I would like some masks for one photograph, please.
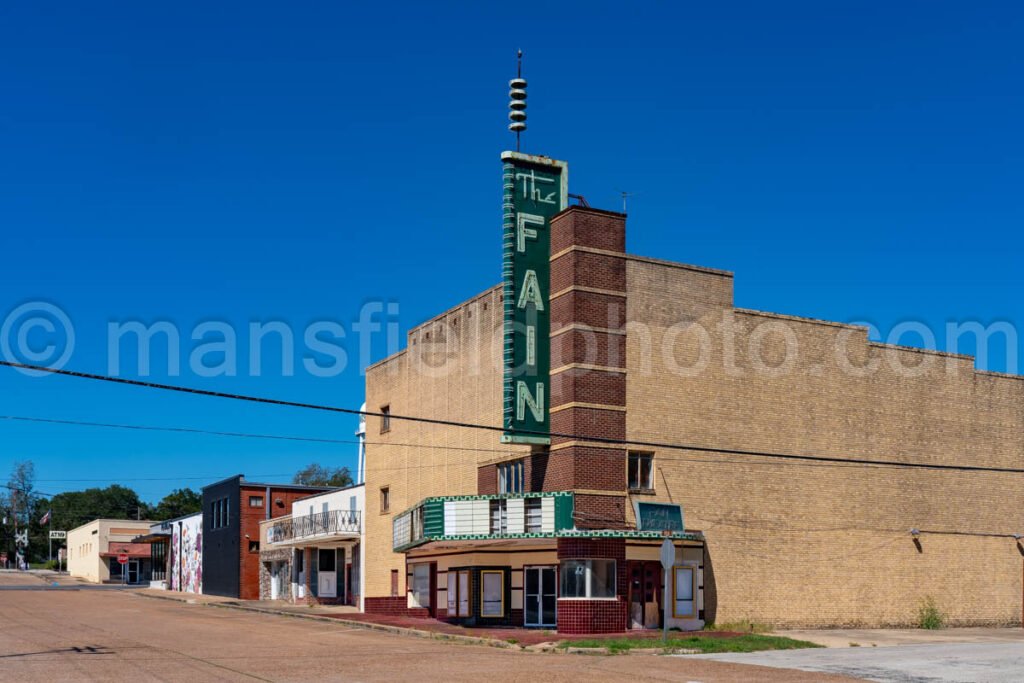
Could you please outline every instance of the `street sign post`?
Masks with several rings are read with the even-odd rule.
[[[122,586],[126,585],[127,568],[126,566],[129,560],[128,554],[124,552],[118,553],[117,560],[121,566],[122,580]]]
[[[667,643],[668,618],[670,607],[669,599],[670,595],[670,574],[675,563],[676,553],[674,544],[670,538],[665,538],[660,550],[660,561],[664,571],[663,608],[663,643]]]

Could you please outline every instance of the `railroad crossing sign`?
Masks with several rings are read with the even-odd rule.
[[[49,531],[49,539],[60,540],[66,540],[67,536],[67,531]]]
[[[16,533],[15,536],[15,545],[21,548],[27,547],[28,543],[28,531],[24,530]]]
[[[118,554],[117,559],[118,563],[122,565],[127,564],[129,560],[129,555],[123,552]]]

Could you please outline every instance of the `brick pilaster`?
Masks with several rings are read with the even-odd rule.
[[[625,526],[626,452],[622,446],[604,446],[592,439],[625,439],[626,333],[625,215],[573,205],[551,220],[551,432],[571,435],[575,438],[553,437],[549,453],[533,455],[531,482],[542,490],[572,490],[588,492],[576,494],[576,527],[581,528],[617,528]]]

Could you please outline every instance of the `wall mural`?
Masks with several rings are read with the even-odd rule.
[[[171,581],[171,590],[200,594],[202,589],[202,515],[195,515],[173,523],[170,553]]]

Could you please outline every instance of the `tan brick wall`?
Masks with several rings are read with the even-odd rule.
[[[892,351],[868,342],[865,333],[842,325],[732,310],[730,277],[630,258],[628,262],[628,321],[627,434],[630,439],[694,444],[708,447],[875,459],[1013,467],[1024,465],[1024,379],[973,372],[970,360],[912,351]],[[1013,539],[958,535],[922,535],[920,552],[907,531],[912,527],[929,530],[1010,533],[1024,531],[1024,479],[1021,475],[840,466],[766,460],[732,454],[656,449],[656,499],[683,503],[687,528],[704,530],[707,538],[707,619],[723,622],[745,619],[787,625],[889,625],[913,623],[920,598],[931,594],[952,623],[1021,623],[1023,557]],[[799,344],[796,360],[782,376],[751,371],[750,340],[757,323],[783,323]],[[685,319],[702,325],[711,341],[710,363],[691,378],[669,372],[671,361],[685,367],[698,357],[699,337],[692,331],[678,333],[668,364],[663,352],[666,330]],[[876,371],[860,378],[843,371],[833,352],[842,337],[856,366],[893,352],[907,366],[924,361],[932,364],[917,377],[902,377],[883,360]],[[722,320],[735,322],[736,374],[724,370]],[[781,330],[762,336],[763,362],[778,365],[785,357]]]
[[[502,313],[501,290],[496,287],[409,332],[406,350],[367,369],[367,408],[374,411],[388,404],[392,413],[500,426],[502,413],[501,328]],[[435,426],[392,419],[390,431],[381,435],[379,419],[371,418],[367,420],[366,473],[366,595],[372,597],[390,596],[390,571],[397,568],[404,575],[404,557],[391,551],[393,516],[429,496],[476,493],[478,485],[478,465],[528,453],[529,447],[500,444],[500,433]],[[382,485],[390,488],[391,514],[379,513],[379,492]],[[414,447],[399,444],[419,444]]]
[[[1021,467],[1024,462],[1024,379],[975,372],[969,359],[868,344],[865,332],[842,325],[733,309],[731,274],[630,256],[624,258],[628,298],[574,289],[552,301],[552,318],[601,329],[617,329],[626,320],[626,374],[575,370],[553,377],[552,404],[578,404],[551,422],[569,430],[602,431],[607,418],[591,404],[625,405],[628,439],[692,444],[716,449],[800,453],[824,456]],[[911,527],[948,532],[1024,533],[1022,475],[931,471],[766,460],[732,453],[655,449],[655,499],[682,503],[688,528],[704,531],[708,540],[705,581],[707,618],[721,623],[743,619],[786,625],[896,625],[913,623],[920,598],[932,595],[952,623],[1020,623],[1024,558],[1012,538],[924,534],[917,548],[908,532]],[[368,369],[368,409],[389,405],[392,413],[501,425],[500,288],[495,288],[409,332],[408,349]],[[404,575],[403,557],[391,552],[391,518],[426,496],[490,491],[494,469],[479,466],[523,455],[529,447],[501,446],[497,433],[393,421],[390,432],[381,435],[379,420],[367,421],[366,596],[388,597],[392,568]],[[582,488],[580,509],[592,519],[632,518],[631,497],[609,495],[625,477],[624,456],[595,444],[569,443],[526,462],[526,476],[530,490]],[[863,376],[842,369],[835,348],[844,347],[854,367],[881,360],[878,370]],[[915,377],[898,374],[883,359],[890,352],[907,365],[931,363]],[[785,373],[770,371],[786,359],[780,329],[797,341],[798,353]],[[711,348],[707,364],[699,373],[670,372],[670,365],[685,368],[697,358],[703,342]],[[565,332],[557,350],[563,357],[579,353],[578,334]],[[726,370],[724,323],[732,329],[735,371]],[[754,371],[748,347],[758,335],[765,371]],[[390,487],[391,513],[379,514],[379,487]],[[614,347],[607,336],[596,335],[603,360]],[[697,323],[708,333],[703,340],[693,332]],[[577,453],[599,455],[581,464]],[[666,334],[675,341],[666,356]]]

